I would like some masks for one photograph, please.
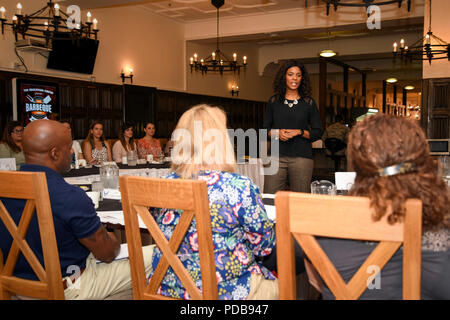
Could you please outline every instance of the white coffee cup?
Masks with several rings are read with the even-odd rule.
[[[153,155],[149,154],[147,156],[147,162],[152,162],[153,160]]]
[[[87,165],[85,164],[87,164],[85,159],[80,159],[76,160],[76,168],[77,166],[79,167],[83,167]]]
[[[99,205],[100,192],[96,191],[92,192],[87,192],[85,193],[90,197],[94,204],[95,209],[96,209],[100,206]]]
[[[123,156],[122,159],[122,164],[127,164],[127,156]]]

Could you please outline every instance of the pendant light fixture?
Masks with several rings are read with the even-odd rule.
[[[450,61],[450,44],[439,37],[433,34],[431,26],[432,19],[431,0],[429,0],[429,26],[427,34],[410,46],[406,45],[405,39],[401,39],[399,47],[398,42],[394,42],[393,49],[394,60],[398,58],[405,63],[411,62],[414,60],[428,60],[430,65],[431,65],[432,60],[447,59]]]
[[[240,73],[241,67],[245,71],[247,64],[247,57],[243,56],[241,65],[238,61],[238,57],[237,53],[233,53],[233,58],[231,59],[226,55],[219,49],[219,8],[224,5],[224,0],[211,0],[212,5],[217,8],[217,29],[216,46],[216,50],[209,56],[203,59],[199,60],[197,52],[191,57],[189,62],[191,73],[194,71],[204,74],[208,72],[218,72],[222,75],[225,71],[226,72]]]
[[[335,51],[330,48],[330,33],[328,30],[328,42],[327,49],[322,50],[319,54],[320,56],[326,58],[330,58],[335,56],[338,54]]]

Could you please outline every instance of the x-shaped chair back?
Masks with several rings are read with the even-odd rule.
[[[277,267],[279,278],[280,299],[296,299],[294,254],[293,239],[297,241],[329,289],[337,299],[358,299],[364,292],[376,273],[367,273],[368,266],[378,266],[380,271],[403,244],[403,299],[420,299],[422,202],[417,199],[410,199],[406,201],[406,211],[404,221],[393,225],[388,223],[385,215],[382,220],[375,222],[372,219],[373,210],[370,206],[370,198],[362,197],[319,195],[314,194],[287,192],[276,192],[275,201],[277,216],[276,230],[277,244]],[[314,236],[369,241],[375,241],[379,243],[349,282],[345,282]]]
[[[203,299],[218,299],[218,292],[210,216],[206,182],[177,179],[166,179],[146,178],[130,176],[121,176],[119,180],[122,197],[122,205],[124,213],[126,235],[128,246],[134,299],[167,299],[167,297],[156,293],[169,267],[171,267],[180,280],[192,299],[198,300]],[[197,288],[189,274],[176,254],[194,217],[195,217],[198,239],[202,285],[202,292]],[[162,253],[162,256],[148,285],[145,273],[138,216],[143,222]],[[149,212],[149,207],[177,209],[184,210],[169,242]]]
[[[64,292],[59,258],[53,220],[48,191],[46,176],[44,172],[10,172],[0,171],[0,198],[25,199],[26,203],[17,225],[11,214],[0,199],[0,223],[4,224],[13,240],[5,263],[0,249],[0,299],[10,299],[13,294],[17,294],[38,299],[64,299]],[[34,214],[36,214],[40,233],[44,265],[42,265],[27,242],[26,237],[29,226]],[[20,278],[13,275],[20,253],[22,253],[39,280],[34,281]]]

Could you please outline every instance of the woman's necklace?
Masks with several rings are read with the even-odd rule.
[[[284,104],[289,106],[291,108],[295,105],[299,104],[298,103],[298,99],[299,99],[298,97],[296,100],[295,98],[292,102],[288,102],[288,100],[286,99],[284,100]]]

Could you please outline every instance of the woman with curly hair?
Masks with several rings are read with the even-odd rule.
[[[314,164],[311,143],[321,138],[322,128],[320,116],[315,102],[311,96],[311,87],[309,77],[306,69],[299,61],[291,60],[281,64],[273,82],[274,94],[269,100],[266,107],[264,126],[269,132],[269,136],[279,140],[279,168],[277,174],[270,176],[266,176],[264,189],[264,193],[274,193],[279,190],[283,190],[289,181],[290,190],[298,192],[310,192],[310,185]]]
[[[23,126],[20,122],[16,121],[11,121],[6,124],[0,144],[0,158],[16,158],[16,164],[18,170],[21,164],[25,164],[25,159],[24,154],[22,148],[22,138],[24,130]]]
[[[352,130],[349,137],[348,154],[349,160],[356,172],[355,181],[349,195],[369,197],[374,211],[373,220],[378,221],[385,216],[390,224],[401,222],[405,214],[405,200],[412,198],[420,199],[423,205],[421,295],[421,299],[450,299],[450,238],[449,189],[439,173],[437,161],[430,156],[428,144],[423,130],[412,120],[382,114],[369,117],[355,126]],[[374,243],[357,241],[329,239],[320,239],[320,243],[346,282],[350,279],[373,249]],[[400,249],[383,269],[380,276],[381,286],[364,292],[360,299],[402,299],[402,249]],[[332,295],[328,289],[324,289],[323,295],[324,299],[333,299]]]

